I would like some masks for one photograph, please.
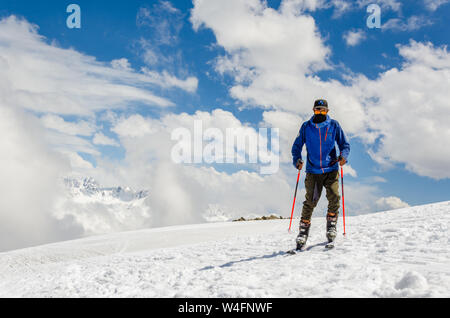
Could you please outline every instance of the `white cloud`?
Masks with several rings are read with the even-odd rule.
[[[75,225],[70,218],[58,220],[51,212],[56,201],[62,192],[58,185],[58,181],[69,169],[68,162],[61,156],[54,152],[50,148],[43,140],[44,131],[40,125],[39,120],[30,115],[0,103],[0,148],[2,152],[0,159],[0,251],[10,250],[27,246],[41,244],[78,237],[82,234],[82,229]]]
[[[70,165],[73,170],[72,173],[75,171],[79,172],[84,171],[90,171],[94,169],[94,166],[88,161],[87,161],[80,156],[77,152],[69,150],[63,149],[59,149],[60,152],[70,161]]]
[[[111,130],[116,133],[121,137],[141,137],[158,131],[150,125],[148,121],[142,116],[138,114],[130,116],[127,120],[122,119],[116,123],[115,127]],[[158,129],[162,125],[157,124]],[[157,121],[152,121],[155,122]]]
[[[102,133],[96,133],[93,139],[93,143],[96,145],[100,145],[109,146],[119,147],[120,146],[118,142],[113,139],[106,136]]]
[[[196,31],[203,26],[210,28],[214,31],[218,42],[229,54],[237,56],[242,67],[248,68],[255,67],[257,73],[273,70],[281,70],[293,74],[297,72],[306,72],[312,69],[322,69],[328,66],[324,60],[330,50],[324,46],[312,17],[300,14],[292,6],[282,5],[283,11],[276,11],[268,7],[259,0],[253,0],[244,2],[237,0],[232,0],[224,2],[219,0],[203,1],[196,0],[192,11],[191,20]]]
[[[384,183],[389,182],[386,179],[380,176],[371,176],[373,177],[368,177],[367,180],[368,182],[373,183]]]
[[[382,31],[390,30],[397,31],[414,31],[433,24],[433,21],[426,17],[422,16],[410,16],[405,22],[404,19],[396,18],[391,19],[382,25]]]
[[[128,71],[132,71],[131,66],[131,65],[128,60],[129,59],[123,58],[119,59],[113,60],[111,62],[111,66],[115,69],[123,70]]]
[[[441,6],[445,4],[450,2],[450,0],[424,0],[424,3],[427,9],[431,11],[435,11]]]
[[[154,94],[149,90],[157,86],[165,88],[176,87],[187,88],[190,93],[195,90],[192,79],[188,79],[188,85],[181,85],[182,80],[177,81],[172,77],[162,83],[156,76],[149,77],[142,73],[138,73],[131,70],[126,60],[122,59],[112,61],[112,66],[99,62],[93,57],[84,55],[72,49],[64,49],[48,43],[47,39],[38,34],[38,27],[16,17],[12,16],[0,20],[0,64],[2,71],[2,80],[0,89],[5,103],[17,107],[24,108],[43,113],[66,114],[91,116],[100,110],[126,107],[130,101],[137,101],[150,105],[161,107],[173,106],[173,102]],[[163,77],[168,78],[164,73]]]
[[[355,178],[357,178],[357,174],[356,170],[354,170],[350,164],[346,164],[348,165],[345,165],[343,169],[344,173],[344,178],[346,174],[347,175],[352,177]]]
[[[340,17],[347,12],[353,9],[353,1],[339,0],[333,0],[329,3],[334,7],[333,18],[338,18]]]
[[[400,69],[393,68],[382,73],[374,80],[369,80],[365,76],[351,73],[345,76],[348,85],[336,80],[323,81],[315,75],[315,70],[327,68],[328,49],[318,33],[313,19],[304,13],[272,10],[257,0],[244,3],[239,1],[195,1],[191,20],[196,31],[202,26],[212,29],[218,43],[228,54],[217,59],[216,68],[218,72],[232,76],[235,84],[230,88],[230,96],[251,106],[298,114],[303,118],[310,116],[313,101],[318,98],[326,98],[330,103],[331,116],[339,121],[350,138],[358,138],[367,145],[368,152],[376,162],[388,167],[404,164],[407,169],[419,175],[440,179],[450,177],[449,172],[442,168],[450,156],[449,130],[440,123],[449,121],[450,97],[448,89],[450,74],[449,64],[450,58],[446,48],[436,48],[432,44],[412,42],[408,45],[398,45],[400,55],[404,61]],[[395,11],[400,10],[401,4],[396,1],[382,1],[382,5]],[[429,140],[440,140],[442,147],[437,147]],[[298,33],[302,34],[301,42],[295,38]]]
[[[405,66],[407,68],[411,68],[419,66],[423,66],[438,71],[446,71],[450,66],[450,54],[447,50],[447,46],[439,47],[435,47],[431,42],[423,43],[417,42],[412,40],[408,45],[398,45],[400,55],[406,59]]]
[[[175,45],[179,40],[179,33],[183,25],[182,17],[183,19],[183,14],[168,1],[162,1],[160,0],[150,8],[146,7],[141,7],[138,11],[136,18],[136,23],[138,27],[145,27],[149,30],[153,42],[156,42],[157,45]]]
[[[263,114],[263,122],[259,124],[262,127],[267,127],[276,128],[280,129],[280,154],[281,156],[280,161],[284,163],[292,163],[292,155],[291,153],[292,145],[299,132],[301,126],[304,121],[299,115],[292,113],[285,112],[281,111],[265,111]]]
[[[168,72],[164,71],[161,73],[151,71],[147,68],[143,67],[142,70],[143,73],[154,81],[162,84],[168,87],[174,87],[182,89],[188,92],[194,93],[198,87],[198,79],[195,77],[189,77],[185,80],[181,80],[176,77],[169,74]]]
[[[210,0],[212,1],[195,1],[191,19],[195,30],[199,30],[202,26],[212,29],[220,46],[226,50],[227,55],[218,57],[215,66],[219,73],[232,76],[235,82],[230,89],[230,95],[248,105],[298,114],[305,119],[312,115],[313,100],[326,97],[331,103],[332,115],[341,122],[349,133],[355,134],[364,128],[364,111],[358,98],[351,87],[347,87],[335,80],[324,82],[314,75],[314,71],[332,68],[327,61],[330,50],[324,43],[312,17],[295,11],[286,10],[282,12],[268,8],[260,1],[256,0],[248,2]],[[358,121],[349,118],[362,118]]]
[[[44,137],[48,144],[52,146],[53,149],[63,153],[72,152],[76,152],[83,153],[99,157],[100,153],[95,147],[88,139],[81,137],[71,135],[54,131],[46,131],[43,137]]]
[[[248,165],[243,165],[240,171],[233,173],[219,172],[213,166],[197,165],[178,165],[173,163],[171,157],[171,149],[177,142],[170,139],[173,129],[184,127],[192,131],[194,126],[194,121],[201,121],[205,132],[209,128],[217,128],[224,132],[228,128],[249,128],[256,136],[257,130],[240,122],[232,113],[219,109],[209,112],[197,112],[192,115],[184,114],[167,114],[159,120],[144,117],[140,115],[134,115],[124,118],[120,118],[112,129],[118,136],[126,151],[126,157],[120,166],[115,166],[108,174],[116,176],[118,183],[128,184],[136,188],[143,188],[150,189],[150,195],[148,203],[152,211],[152,226],[201,222],[205,221],[204,214],[213,206],[219,207],[220,211],[230,218],[258,214],[266,214],[270,211],[275,213],[284,214],[288,209],[291,193],[291,187],[285,180],[284,174],[281,169],[277,174],[269,176],[262,176],[255,172],[248,172]],[[99,163],[99,169],[107,171],[110,166]],[[228,166],[224,165],[220,167],[226,170]],[[270,196],[276,192],[277,196]],[[101,180],[102,176],[95,177]]]
[[[95,124],[91,122],[86,121],[70,122],[65,121],[62,117],[55,115],[48,114],[50,115],[45,115],[40,118],[46,128],[58,131],[58,132],[63,133],[70,135],[77,136],[75,135],[84,136],[91,136],[95,132],[97,128]]]
[[[381,198],[376,201],[376,204],[380,211],[392,210],[397,209],[405,208],[409,207],[409,204],[408,204],[397,197],[392,196],[390,197],[385,197]]]
[[[350,46],[355,46],[362,42],[366,37],[365,33],[363,30],[359,29],[360,30],[350,31],[344,33],[343,37],[346,42],[347,45]]]
[[[400,54],[405,60],[401,69],[392,69],[382,73],[375,81],[359,77],[357,87],[364,93],[367,112],[367,132],[373,135],[377,142],[372,143],[369,152],[373,159],[381,163],[385,162],[390,165],[401,163],[413,173],[438,179],[450,178],[450,173],[441,167],[447,167],[450,154],[450,127],[441,124],[450,121],[450,97],[448,89],[450,85],[450,55],[445,47],[435,47],[430,43],[419,43],[412,40],[409,45],[398,46]],[[439,141],[438,147],[435,141]]]
[[[162,107],[173,106],[172,102],[165,98],[157,96],[150,91],[156,87],[167,88],[178,88],[194,93],[198,85],[197,79],[193,77],[181,80],[165,71],[158,73],[146,68],[141,72],[134,71],[126,58],[114,59],[110,64],[99,62],[93,57],[84,55],[72,49],[63,49],[52,43],[38,33],[38,27],[14,16],[0,19],[0,67],[2,71],[0,82],[0,101],[10,107],[29,110],[38,114],[47,131],[41,135],[52,148],[65,156],[75,169],[85,170],[92,168],[92,163],[82,158],[82,153],[99,158],[101,154],[96,148],[96,144],[113,144],[111,140],[105,139],[96,124],[96,116],[101,110],[110,115],[115,108],[127,108],[133,100],[152,106]],[[85,138],[97,134],[92,141]]]
[[[293,12],[314,11],[316,10],[324,7],[326,2],[325,0],[290,0],[286,1],[282,1],[280,7],[281,12]]]
[[[346,115],[364,117],[360,104],[350,90],[337,81],[323,82],[313,75],[315,71],[332,68],[327,61],[330,50],[325,44],[312,17],[301,12],[286,9],[282,12],[266,7],[263,2],[255,0],[246,2],[238,1],[195,1],[191,19],[194,29],[200,31],[201,27],[211,28],[217,38],[217,44],[224,48],[227,54],[216,59],[215,67],[219,73],[232,76],[234,82],[230,90],[231,96],[247,105],[295,113],[304,118],[311,117],[313,101],[318,98],[327,98],[333,101],[333,114],[339,120],[343,120],[348,131],[353,132],[360,131],[365,121],[346,120]],[[346,105],[345,108],[338,105]]]

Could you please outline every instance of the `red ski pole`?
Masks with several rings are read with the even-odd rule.
[[[297,182],[295,190],[293,205],[291,215],[290,223],[289,227],[289,231],[290,233],[291,229],[293,217],[295,207],[295,203],[297,194],[298,186],[299,183],[301,170],[299,170],[297,180]]]
[[[344,185],[343,172],[343,168],[341,165],[341,178],[342,190],[342,194],[343,212],[343,222],[344,232],[344,236],[346,235],[345,220],[345,206],[344,189]]]

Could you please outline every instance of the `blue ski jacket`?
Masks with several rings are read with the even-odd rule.
[[[340,151],[340,155],[347,160],[350,152],[350,145],[338,121],[332,119],[327,115],[327,120],[319,124],[313,123],[314,116],[308,121],[303,124],[292,148],[293,163],[295,167],[299,159],[302,159],[302,149],[306,143],[307,155],[306,173],[321,174],[339,170],[338,157],[335,145],[337,143]]]

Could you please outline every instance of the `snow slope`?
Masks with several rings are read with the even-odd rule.
[[[365,297],[450,297],[450,249],[449,245],[450,201],[436,204],[347,218],[347,238],[339,236],[337,247],[330,251],[324,251],[325,218],[314,218],[312,227],[308,251],[296,256],[286,256],[285,251],[292,248],[297,232],[287,233],[289,220],[261,221],[237,223],[221,223],[173,227],[112,234],[9,252],[0,254],[0,296],[5,297]]]

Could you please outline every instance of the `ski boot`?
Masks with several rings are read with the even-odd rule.
[[[337,235],[337,231],[336,226],[337,226],[338,214],[336,213],[328,213],[327,216],[327,231],[326,235],[329,243],[331,243],[335,241]]]
[[[309,220],[304,220],[302,219],[300,223],[300,232],[296,240],[297,247],[297,251],[301,251],[304,247],[306,244],[309,234],[311,223]]]

